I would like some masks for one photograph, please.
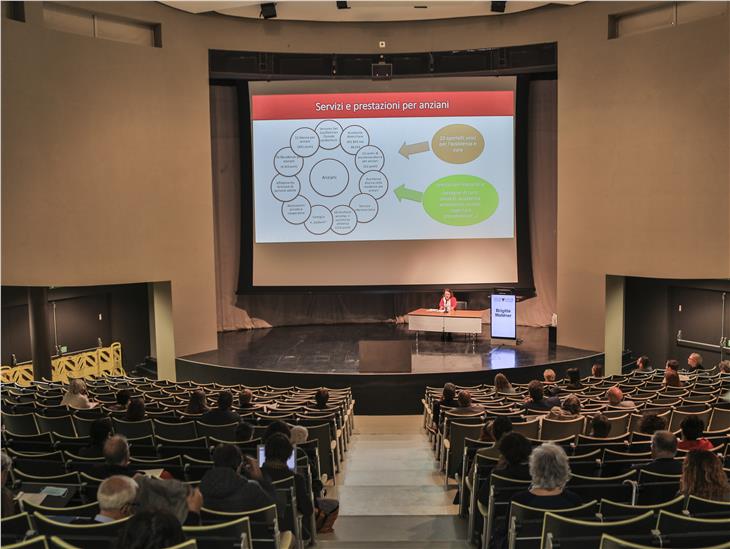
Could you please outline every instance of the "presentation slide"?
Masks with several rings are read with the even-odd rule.
[[[250,121],[252,138],[253,192],[252,286],[258,287],[371,286],[507,284],[517,282],[517,253],[515,225],[515,77],[456,78],[403,79],[381,82],[355,80],[249,82]]]
[[[510,238],[514,236],[514,96],[512,91],[451,91],[447,92],[410,92],[256,95],[252,97],[255,216],[255,242],[263,243]]]
[[[516,298],[514,295],[492,294],[491,299],[491,338],[516,339]]]

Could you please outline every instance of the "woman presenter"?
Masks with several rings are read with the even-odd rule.
[[[457,305],[457,301],[450,289],[445,288],[443,294],[439,303],[439,311],[444,312],[450,312],[456,309]]]

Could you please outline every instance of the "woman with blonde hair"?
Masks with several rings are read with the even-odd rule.
[[[497,393],[508,394],[516,394],[515,390],[505,375],[501,373],[497,373],[494,379],[494,386]]]
[[[98,403],[89,399],[86,384],[82,379],[71,379],[67,390],[62,399],[61,404],[76,409],[86,409],[95,407]]]
[[[712,452],[704,450],[691,450],[685,458],[680,483],[680,491],[685,495],[691,495],[705,499],[717,501],[730,501],[730,484],[723,468],[720,458]]]

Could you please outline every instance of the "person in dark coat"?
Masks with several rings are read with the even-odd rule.
[[[212,510],[230,512],[243,512],[262,508],[275,503],[275,492],[270,480],[265,477],[255,460],[248,457],[244,459],[239,448],[231,444],[219,444],[213,452],[214,467],[205,473],[200,483],[200,489],[202,493],[205,507]],[[245,465],[245,476],[241,475]]]
[[[528,385],[528,391],[529,397],[524,404],[524,407],[529,410],[540,411],[549,411],[555,406],[560,406],[560,402],[559,398],[554,396],[545,398],[544,384],[537,380],[533,380]]]
[[[114,435],[106,440],[103,451],[105,463],[96,465],[92,470],[91,474],[94,478],[103,479],[116,475],[121,475],[134,477],[139,471],[130,465],[130,453],[129,446],[125,437],[121,435]]]
[[[229,391],[224,391],[219,393],[217,399],[217,408],[209,411],[202,415],[199,421],[205,424],[214,425],[225,425],[235,423],[240,423],[241,419],[238,413],[231,410],[233,399],[233,394]]]
[[[639,469],[659,474],[668,475],[681,475],[682,471],[682,461],[675,459],[678,441],[674,434],[668,431],[659,430],[655,432],[652,437],[651,447],[652,461],[648,463],[638,464],[633,466],[634,469]]]

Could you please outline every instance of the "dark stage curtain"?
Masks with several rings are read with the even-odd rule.
[[[214,85],[210,87],[216,283],[218,331],[224,331],[282,325],[381,322],[403,321],[402,315],[418,307],[437,305],[438,294],[405,293],[385,294],[318,294],[236,295],[240,251],[241,201],[240,142],[237,89],[233,86]],[[529,105],[528,172],[529,215],[533,274],[537,296],[518,304],[518,321],[520,325],[539,326],[548,324],[556,309],[557,265],[556,233],[557,213],[557,80],[535,80],[530,83]],[[472,292],[458,297],[469,301],[470,308],[488,308],[487,292]]]

